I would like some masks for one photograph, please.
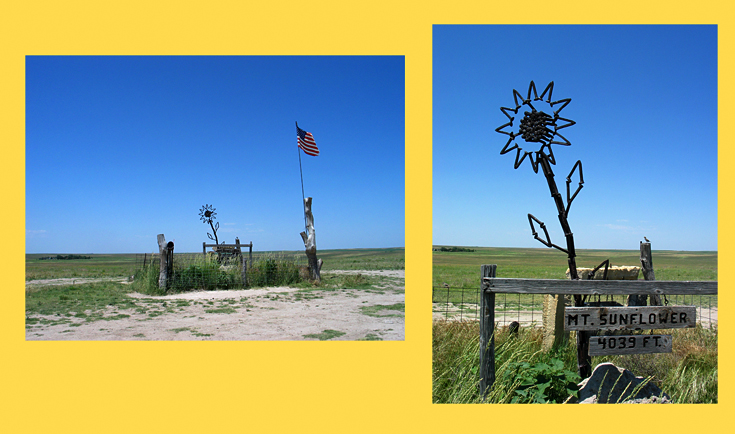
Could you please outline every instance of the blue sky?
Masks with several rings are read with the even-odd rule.
[[[540,93],[553,80],[553,100],[572,98],[559,115],[574,120],[577,124],[560,131],[572,146],[554,146],[556,165],[552,166],[560,193],[566,198],[566,178],[577,160],[582,161],[585,185],[571,206],[568,218],[577,248],[602,249],[637,249],[644,236],[651,240],[653,250],[717,250],[717,26],[599,26],[565,25],[536,26],[502,25],[494,26],[433,26],[433,243],[439,245],[518,247],[545,247],[532,237],[527,216],[528,212],[546,223],[553,243],[565,246],[555,206],[541,169],[536,175],[527,160],[514,171],[515,152],[499,155],[508,138],[494,130],[508,121],[499,107],[514,107],[513,88],[526,95],[532,79]],[[538,146],[518,140],[518,144],[530,151],[538,150]],[[513,130],[517,131],[521,116],[516,117]],[[548,112],[548,103],[536,108]],[[574,175],[572,189],[578,184]]]
[[[26,253],[137,253],[157,251],[156,234],[163,233],[179,252],[198,252],[211,229],[199,219],[199,209],[207,203],[216,208],[220,242],[253,242],[255,250],[303,250],[299,232],[305,229],[295,123],[313,134],[321,155],[315,158],[301,153],[305,195],[312,197],[318,249],[388,247],[404,246],[404,58],[400,56],[216,57],[56,57],[34,56],[26,58]]]

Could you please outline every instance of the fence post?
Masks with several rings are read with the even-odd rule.
[[[158,234],[157,239],[159,246],[160,265],[159,278],[159,288],[165,291],[167,290],[173,273],[173,259],[174,243],[171,241],[166,243],[164,234]]]
[[[206,242],[203,242],[203,253],[206,257]]]
[[[653,268],[651,246],[650,242],[640,242],[640,258],[644,280],[655,280],[655,274]],[[652,294],[650,297],[650,306],[660,306],[662,305],[660,296],[656,294]]]
[[[244,287],[248,286],[247,285],[247,274],[248,260],[243,257],[241,250],[241,246],[239,238],[236,238],[235,241],[237,254],[239,255],[241,262],[241,275]]]
[[[480,322],[480,368],[479,372],[480,378],[480,396],[484,401],[490,388],[493,384],[495,380],[495,364],[494,341],[495,315],[494,317],[495,293],[488,291],[484,291],[481,278],[480,293],[481,291]],[[481,277],[496,277],[496,271],[497,265],[481,265]]]

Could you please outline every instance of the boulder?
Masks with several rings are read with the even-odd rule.
[[[579,393],[578,400],[580,404],[591,403],[671,403],[669,396],[651,382],[646,382],[645,378],[636,376],[629,370],[618,367],[611,363],[603,363],[596,366],[590,377],[579,383]]]
[[[637,280],[639,275],[640,267],[638,266],[610,266],[608,269],[607,280]],[[578,275],[581,280],[586,280],[594,268],[577,268]],[[604,268],[600,268],[595,274],[593,280],[602,280],[604,273]],[[566,271],[566,278],[569,279],[570,275],[569,268]]]

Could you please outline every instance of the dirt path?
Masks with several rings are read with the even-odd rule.
[[[404,271],[383,271],[379,272],[356,270],[347,272],[386,276],[392,278],[386,287],[367,289],[308,290],[284,287],[247,290],[213,291],[202,291],[163,296],[148,296],[136,293],[130,294],[133,307],[122,309],[110,306],[107,311],[91,320],[89,316],[55,316],[33,315],[27,321],[26,340],[320,340],[403,340],[405,336],[404,327]]]

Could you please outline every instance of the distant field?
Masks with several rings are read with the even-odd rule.
[[[142,263],[144,254],[84,254],[92,259],[71,259],[67,260],[45,259],[41,258],[58,255],[54,254],[26,254],[26,280],[80,277],[82,278],[119,277],[131,276]],[[324,261],[323,270],[353,270],[357,269],[376,270],[399,270],[405,268],[405,248],[386,248],[384,249],[356,249],[318,250],[317,255]],[[304,254],[304,250],[284,252],[253,252],[254,255],[282,254],[294,255]]]
[[[136,254],[84,254],[92,259],[71,259],[67,260],[39,259],[51,256],[55,258],[56,254],[26,254],[26,280],[81,277],[80,278],[118,277],[131,276],[135,270]]]
[[[513,248],[467,247],[475,252],[433,252],[433,286],[441,286],[445,283],[455,288],[463,287],[474,288],[479,287],[480,266],[484,264],[498,264],[497,276],[507,278],[531,278],[564,279],[567,267],[567,258],[565,254],[554,249],[540,248]],[[652,250],[653,266],[657,280],[690,281],[717,280],[718,261],[716,252],[664,251]],[[595,267],[606,259],[610,259],[610,265],[640,265],[640,252],[636,250],[577,250],[576,262],[578,267]],[[433,246],[437,250],[443,246]]]

